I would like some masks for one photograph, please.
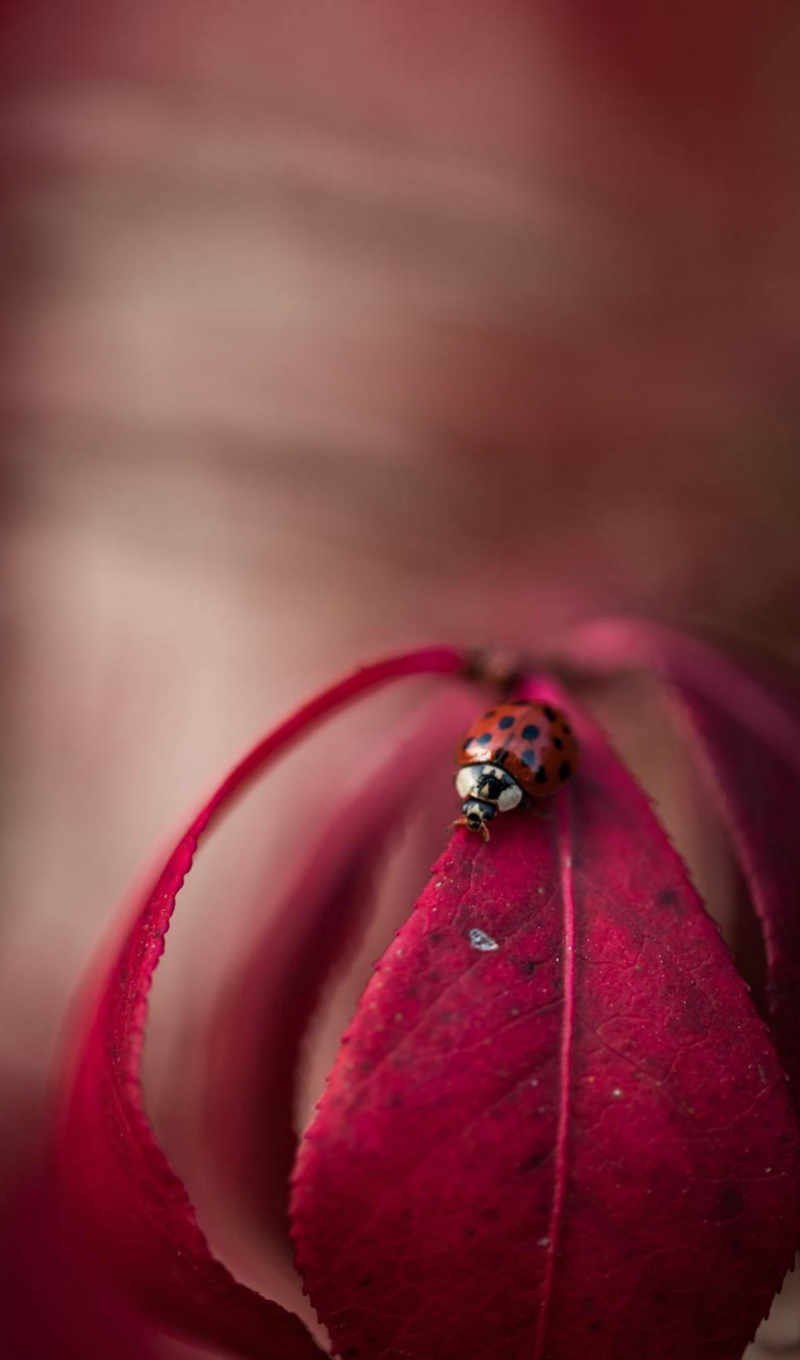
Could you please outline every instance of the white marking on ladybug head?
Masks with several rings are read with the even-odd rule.
[[[492,805],[500,812],[508,811],[518,806],[523,798],[523,791],[510,774],[498,766],[488,763],[463,767],[458,771],[455,782],[457,792],[462,801],[475,799]]]
[[[455,785],[459,798],[463,800],[474,797],[480,781],[480,766],[466,766],[460,768],[456,776]]]
[[[510,810],[518,806],[522,800],[523,792],[520,786],[514,782],[501,791],[496,801],[499,811],[504,812]]]

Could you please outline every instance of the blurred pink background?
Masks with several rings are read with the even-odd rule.
[[[373,653],[427,639],[535,645],[575,618],[625,608],[734,633],[797,657],[800,501],[798,343],[800,317],[799,24],[794,4],[710,4],[643,15],[635,4],[376,4],[32,3],[2,8],[3,521],[5,749],[0,1051],[6,1166],[39,1122],[67,1000],[110,913],[149,854],[243,745],[312,688]],[[208,953],[207,936],[179,937],[156,1002],[185,1036]],[[675,784],[674,753],[657,751],[653,779]],[[287,810],[275,812],[266,845],[277,845]]]

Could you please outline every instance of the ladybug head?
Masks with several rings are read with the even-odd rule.
[[[462,804],[463,824],[473,831],[479,832],[488,838],[488,834],[485,828],[485,824],[497,815],[498,809],[496,804],[478,799],[472,798],[465,800]]]
[[[506,812],[517,806],[523,798],[523,791],[510,774],[491,762],[460,767],[456,779],[456,790],[462,801],[462,817],[455,825],[465,825],[470,830],[480,832],[485,840],[489,839],[488,823],[499,812]]]

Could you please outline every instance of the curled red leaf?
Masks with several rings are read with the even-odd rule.
[[[298,1155],[292,1201],[295,1247],[307,1287],[342,1357],[433,1360],[567,1360],[643,1355],[655,1360],[702,1354],[705,1360],[738,1360],[792,1260],[800,1217],[798,1134],[778,1057],[721,940],[644,797],[595,728],[567,698],[553,695],[575,715],[583,753],[580,773],[545,817],[519,814],[500,822],[488,846],[466,832],[456,833],[410,918],[375,970]]]
[[[436,768],[448,771],[455,743],[474,710],[475,695],[467,686],[447,685],[416,710],[407,731],[399,725],[351,790],[337,786],[331,820],[312,835],[303,860],[284,898],[271,907],[267,928],[249,949],[246,969],[237,976],[216,1018],[214,1048],[218,1058],[213,1084],[216,1137],[227,1163],[229,1190],[259,1223],[263,1237],[272,1236],[275,1250],[288,1255],[287,1212],[290,1170],[297,1147],[294,1118],[303,1039],[327,978],[354,945],[373,908],[379,874],[388,851],[416,808],[419,789]],[[425,877],[420,870],[406,900],[411,900]]]
[[[65,1103],[57,1150],[61,1181],[71,1212],[101,1249],[105,1264],[146,1316],[161,1327],[262,1360],[310,1360],[320,1352],[299,1319],[240,1284],[210,1252],[184,1188],[154,1138],[144,1111],[139,1077],[148,990],[163,947],[175,899],[190,868],[199,839],[213,821],[267,764],[316,722],[354,697],[404,675],[455,674],[464,668],[464,655],[451,648],[433,648],[388,659],[354,673],[305,704],[254,748],[225,779],[185,833],[137,907],[121,941],[104,965],[74,1062],[74,1071]]]

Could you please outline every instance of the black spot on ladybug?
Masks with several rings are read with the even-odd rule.
[[[546,769],[541,765],[535,776],[536,782],[542,784],[547,782],[548,777]]]
[[[548,705],[543,705],[543,711],[548,720],[552,722],[556,719],[557,715],[556,710]]]
[[[485,732],[474,739],[477,743],[482,745],[487,744],[491,741],[491,732]]]
[[[553,739],[553,744],[555,748],[560,750],[563,749],[563,742],[561,738],[555,737]]]
[[[534,749],[530,748],[522,752],[521,759],[524,764],[530,767],[535,767],[538,763],[537,753]]]
[[[539,729],[536,725],[528,724],[522,730],[522,737],[527,741],[534,741],[539,735]]]
[[[513,726],[515,719],[512,715],[507,715],[499,719],[498,726],[501,729],[507,729]]]
[[[559,776],[561,780],[565,780],[570,776],[572,767],[569,761],[563,761],[559,768]]]

